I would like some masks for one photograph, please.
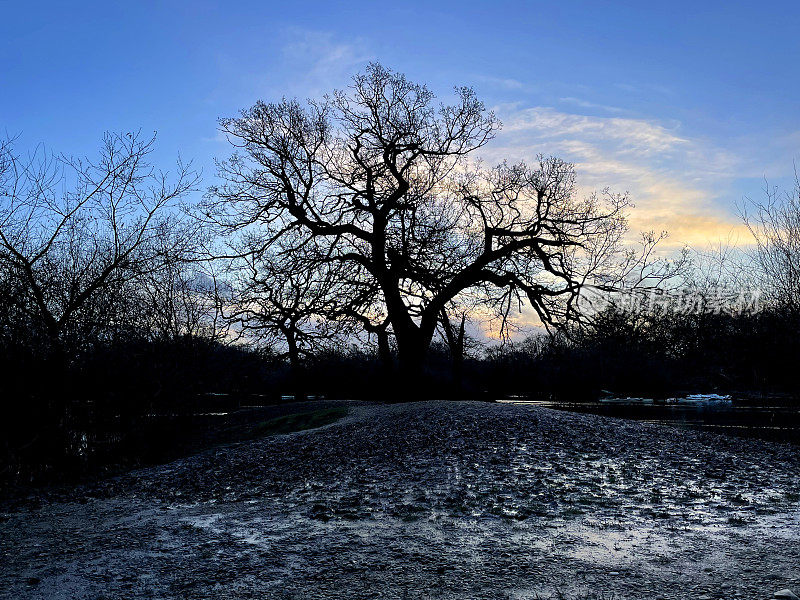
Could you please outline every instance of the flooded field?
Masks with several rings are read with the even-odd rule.
[[[566,411],[631,419],[643,422],[733,435],[800,444],[800,402],[783,400],[762,400],[758,401],[738,399],[734,396],[711,394],[699,394],[667,399],[637,398],[612,398],[593,401],[528,400],[521,398],[498,399],[499,403],[527,406],[538,406]]]
[[[30,502],[0,514],[0,598],[383,598],[662,599],[769,598],[774,591],[800,583],[800,460],[793,446],[685,430],[676,436],[674,428],[527,406],[464,402],[425,402],[387,406],[350,404],[348,417],[322,428],[241,443]]]

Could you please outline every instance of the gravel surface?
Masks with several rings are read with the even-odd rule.
[[[469,598],[762,599],[787,586],[800,594],[800,460],[795,447],[534,407],[465,402],[425,402],[396,405],[352,404],[347,418],[323,428],[228,446],[17,507],[0,514],[0,598]]]

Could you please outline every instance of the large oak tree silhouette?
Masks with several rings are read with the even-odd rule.
[[[327,277],[340,273],[334,302],[320,302],[328,311],[319,318],[349,319],[394,336],[403,381],[417,382],[429,347],[443,316],[464,306],[481,306],[484,313],[500,317],[501,329],[507,329],[509,314],[527,302],[545,326],[556,327],[585,318],[578,301],[586,287],[610,289],[636,272],[640,283],[646,270],[646,259],[625,249],[627,196],[607,192],[580,197],[576,194],[574,165],[553,157],[537,156],[535,165],[503,163],[490,169],[474,156],[497,132],[501,124],[469,88],[456,88],[453,104],[438,104],[429,89],[377,64],[371,64],[346,91],[336,91],[319,101],[259,102],[236,118],[221,119],[221,128],[239,150],[219,167],[224,183],[211,189],[205,214],[230,234],[247,240],[241,254],[269,255],[278,244],[285,269],[308,272],[323,268]]]

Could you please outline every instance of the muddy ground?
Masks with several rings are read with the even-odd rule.
[[[761,599],[786,586],[800,593],[800,466],[797,447],[532,407],[480,403],[426,402],[392,406],[351,404],[349,416],[327,427],[241,443],[6,508],[0,515],[0,598],[499,598],[732,599]]]

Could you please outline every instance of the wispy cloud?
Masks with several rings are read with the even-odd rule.
[[[523,91],[533,91],[535,87],[512,78],[506,78],[484,75],[476,75],[475,80],[482,84],[506,90]]]
[[[601,104],[588,101],[574,97],[563,97],[558,100],[562,103],[584,108],[600,110],[611,113],[621,113],[625,112],[623,108]]]
[[[600,117],[560,112],[550,108],[539,107],[514,111],[505,118],[504,132],[508,134],[520,134],[533,135],[541,139],[553,138],[581,142],[588,144],[607,143],[615,144],[618,150],[634,152],[660,153],[673,150],[688,141],[675,132],[659,124],[643,120],[614,117]],[[504,112],[500,106],[500,115]]]
[[[366,63],[375,58],[364,39],[356,38],[343,41],[332,33],[291,28],[284,32],[286,40],[282,48],[283,59],[300,74],[290,84],[293,92],[311,96],[318,96],[347,83],[351,75]]]
[[[720,203],[720,190],[741,172],[742,161],[738,156],[682,132],[679,124],[632,118],[591,116],[563,112],[547,107],[521,108],[515,104],[495,108],[506,125],[497,140],[484,154],[486,160],[530,160],[540,153],[558,155],[576,164],[581,194],[607,187],[619,191],[629,191],[636,206],[631,213],[631,225],[634,230],[666,230],[671,234],[665,248],[675,248],[687,243],[696,246],[704,246],[710,241],[733,238],[745,240],[747,236],[732,207]]]

